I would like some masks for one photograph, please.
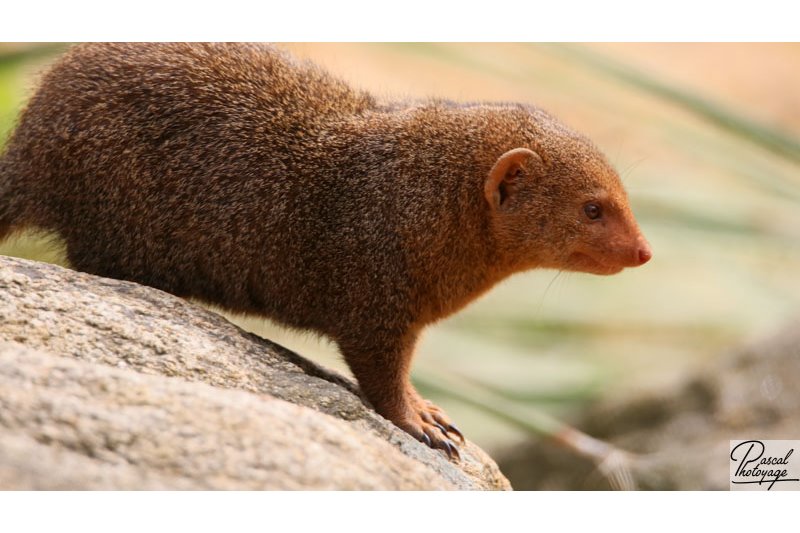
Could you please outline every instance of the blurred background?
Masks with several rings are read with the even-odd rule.
[[[493,455],[535,437],[529,423],[545,413],[570,422],[597,399],[677,386],[694,371],[709,364],[743,341],[771,332],[800,310],[800,44],[373,44],[281,44],[299,56],[314,60],[354,85],[382,94],[401,98],[438,96],[458,100],[522,101],[539,105],[594,140],[618,169],[629,192],[634,211],[654,250],[654,259],[644,267],[609,277],[537,271],[515,276],[458,315],[430,329],[420,344],[414,367],[414,380],[425,395],[443,407],[469,437]],[[7,137],[41,70],[66,47],[61,45],[1,44],[0,49],[0,144]],[[333,346],[312,336],[289,333],[256,317],[230,317],[236,324],[347,373]],[[62,251],[52,236],[25,234],[0,245],[0,253],[64,264]]]

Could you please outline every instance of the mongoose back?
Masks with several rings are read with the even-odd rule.
[[[102,276],[130,280],[241,312],[267,316],[287,326],[315,331],[334,340],[375,410],[427,445],[458,455],[453,437],[463,438],[441,409],[422,399],[408,379],[416,339],[424,327],[459,310],[510,274],[537,267],[608,274],[645,263],[652,254],[636,223],[617,173],[593,144],[536,107],[519,104],[462,104],[437,100],[392,103],[354,89],[310,63],[302,63],[271,46],[255,44],[90,44],[75,46],[49,70],[23,112],[0,160],[0,239],[19,228],[33,226],[58,233],[66,243],[68,260],[74,268]]]

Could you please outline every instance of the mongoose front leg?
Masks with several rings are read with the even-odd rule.
[[[376,337],[358,342],[340,342],[340,347],[348,364],[358,381],[361,389],[377,412],[411,435],[434,449],[441,449],[451,458],[460,459],[459,449],[449,436],[456,436],[463,444],[464,438],[460,431],[453,425],[442,409],[422,398],[410,382],[409,375],[416,335],[407,335],[400,340],[384,339],[375,343]]]

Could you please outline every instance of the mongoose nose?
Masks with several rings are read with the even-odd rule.
[[[642,265],[648,262],[652,257],[652,252],[648,244],[643,244],[638,251],[638,256],[639,264]]]

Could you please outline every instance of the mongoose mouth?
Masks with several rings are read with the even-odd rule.
[[[589,255],[582,252],[573,252],[568,258],[568,269],[579,272],[584,272],[599,275],[610,275],[618,273],[623,270],[624,266],[614,265],[610,265],[603,263]]]

